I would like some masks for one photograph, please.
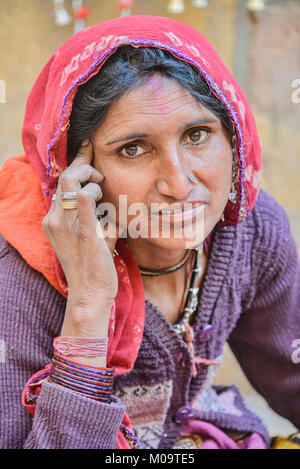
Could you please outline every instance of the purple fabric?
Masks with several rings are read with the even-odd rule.
[[[175,415],[182,408],[195,406],[199,394],[207,387],[208,396],[197,411],[198,418],[220,429],[259,434],[268,448],[270,441],[266,425],[246,404],[235,386],[207,386],[208,365],[201,365],[197,377],[192,378],[192,361],[189,349],[156,306],[146,300],[146,316],[143,340],[133,370],[129,373],[114,379],[114,399],[110,404],[98,402],[78,395],[69,390],[46,381],[39,398],[34,419],[30,416],[21,405],[21,395],[25,384],[30,377],[50,362],[53,352],[53,338],[59,335],[65,313],[66,301],[39,272],[32,269],[15,249],[5,241],[0,244],[0,366],[1,414],[0,448],[116,448],[116,436],[126,408],[121,399],[127,389],[138,385],[144,390],[152,386],[164,386],[171,383],[171,395],[157,445],[159,449],[172,448],[187,424],[176,422]],[[224,343],[228,342],[251,384],[267,401],[273,410],[300,428],[300,365],[292,361],[293,341],[300,337],[300,265],[295,242],[291,233],[288,218],[282,207],[267,193],[260,190],[255,206],[245,221],[237,225],[215,228],[195,321],[195,355],[207,359],[214,359],[222,353]],[[228,407],[222,410],[212,407],[212,396]],[[253,445],[257,439],[253,434],[247,444]],[[144,411],[151,412],[152,407],[148,406]]]

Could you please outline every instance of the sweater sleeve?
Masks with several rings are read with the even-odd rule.
[[[117,433],[123,417],[124,411],[123,407],[117,398],[113,398],[113,402],[109,404],[105,403],[97,402],[91,399],[76,395],[73,392],[51,383],[46,380],[43,384],[41,393],[38,399],[35,415],[33,419],[33,424],[32,429],[25,442],[24,449],[108,449],[115,449]]]
[[[264,226],[258,229],[260,240],[260,246],[253,254],[254,261],[252,265],[256,278],[256,290],[252,302],[242,314],[228,341],[231,348],[251,384],[266,400],[273,410],[300,429],[300,263],[294,238],[291,233],[287,215],[281,206],[277,203],[272,206],[267,204],[263,211],[256,210],[256,215]]]
[[[51,362],[53,351],[53,338],[59,334],[64,315],[66,301],[48,282],[41,274],[30,267],[13,247],[5,241],[0,248],[0,384],[2,400],[1,411],[0,448],[57,449],[116,448],[117,433],[124,415],[125,408],[118,399],[113,397],[111,403],[103,403],[81,396],[74,392],[47,381],[43,383],[41,392],[37,402],[35,417],[31,417],[23,406],[21,400],[23,388],[30,377]]]

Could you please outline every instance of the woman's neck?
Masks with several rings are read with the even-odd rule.
[[[140,238],[134,239],[128,238],[125,240],[128,245],[133,253],[136,261],[138,265],[148,269],[166,269],[175,265],[179,263],[183,259],[186,254],[186,250],[181,248],[182,249],[166,249],[156,245],[150,242],[146,239]]]
[[[171,250],[162,248],[151,243],[144,239],[135,239],[127,238],[126,242],[132,251],[138,265],[148,269],[166,269],[176,265],[186,256],[186,249]],[[154,295],[159,291],[163,294],[167,292],[171,292],[180,291],[185,282],[187,268],[190,259],[180,268],[174,272],[165,275],[153,276],[150,277],[146,276],[142,276],[145,292]]]
[[[188,278],[188,273],[193,265],[194,257],[191,251],[191,255],[185,264],[177,270],[168,274],[156,276],[142,276],[145,298],[155,305],[171,324],[175,324],[182,312],[181,309]],[[149,244],[137,244],[136,240],[126,239],[127,243],[134,255],[138,265],[145,268],[160,269],[168,268],[177,264],[183,259],[186,254],[186,249],[176,251],[164,249],[157,249],[157,247]],[[198,257],[198,263],[202,268],[202,274],[197,280],[194,286],[200,288],[206,270],[207,262],[207,257],[204,251]]]

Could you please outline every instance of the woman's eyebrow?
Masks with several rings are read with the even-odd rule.
[[[189,122],[183,126],[182,130],[184,130],[191,127],[199,125],[208,124],[215,124],[219,123],[219,121],[216,117],[216,119],[212,118],[204,117],[191,122]],[[144,133],[134,133],[129,135],[120,137],[120,138],[108,142],[104,145],[106,146],[118,143],[124,141],[131,140],[139,138],[145,138],[149,137],[149,135]]]
[[[207,124],[218,124],[220,119],[208,117],[204,117],[193,121],[189,122],[183,126],[183,130],[184,130],[190,127]]]
[[[133,134],[132,134],[118,138],[118,139],[107,142],[105,145],[110,145],[121,142],[122,141],[130,140],[138,138],[143,138],[148,137],[148,135],[144,133],[135,133]]]

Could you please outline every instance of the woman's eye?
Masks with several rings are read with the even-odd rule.
[[[133,157],[137,157],[142,155],[143,153],[143,148],[136,144],[132,144],[122,148],[119,152],[119,154],[123,156],[128,158]]]
[[[207,139],[209,134],[209,131],[202,129],[198,129],[192,131],[188,134],[185,136],[184,143],[187,144],[197,144],[201,143]]]

